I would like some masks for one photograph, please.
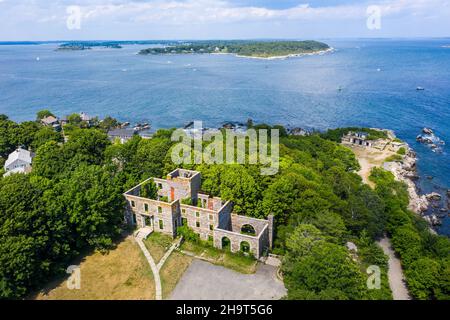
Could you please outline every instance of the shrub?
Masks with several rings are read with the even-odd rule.
[[[190,198],[183,198],[185,199],[181,199],[181,204],[188,205],[193,205],[192,199]]]
[[[192,229],[187,226],[181,226],[177,228],[177,233],[179,236],[183,236],[184,239],[195,243],[200,243],[200,236],[193,231]]]
[[[428,258],[422,258],[413,262],[408,270],[406,270],[406,275],[408,279],[408,286],[409,290],[414,297],[421,300],[433,298],[436,296],[435,292],[439,285],[440,264],[436,261],[432,259]]]
[[[385,162],[400,162],[404,159],[403,158],[400,154],[395,154],[390,156],[385,159]]]
[[[397,154],[402,155],[406,155],[406,148],[402,147],[397,151]]]

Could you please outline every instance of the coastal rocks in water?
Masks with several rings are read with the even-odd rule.
[[[432,215],[426,216],[424,218],[430,225],[434,226],[438,226],[442,225],[442,222],[437,215],[433,214]]]
[[[417,141],[424,144],[432,145],[434,144],[432,138],[427,136],[420,135],[419,134],[416,138]]]
[[[390,165],[386,167],[394,176],[396,180],[404,182],[407,186],[408,191],[410,199],[408,208],[412,211],[416,213],[421,215],[428,210],[430,203],[425,195],[419,195],[419,193],[415,182],[418,178],[418,175],[416,173],[416,161],[417,163],[416,155],[413,151],[409,151],[406,155],[401,162],[394,162],[390,163]]]
[[[410,201],[410,203],[408,208],[414,212],[417,213],[421,214],[427,211],[429,207],[429,202],[426,198],[426,196],[420,196],[416,194],[412,194]]]
[[[411,172],[412,173],[405,174],[405,177],[414,181],[416,181],[420,179],[420,176],[418,174]]]
[[[442,153],[442,148],[445,144],[445,142],[435,135],[433,130],[429,128],[423,128],[422,133],[416,137],[416,141],[425,145],[429,146],[433,152],[438,153]]]
[[[439,219],[444,219],[446,216],[447,215],[446,212],[442,212],[440,211],[436,214],[437,216],[437,217],[441,218]]]
[[[410,153],[412,154],[408,154],[403,160],[403,170],[409,171],[411,172],[415,172],[416,168],[416,162],[415,153]]]
[[[434,192],[432,193],[431,193],[427,195],[426,194],[426,198],[430,201],[440,201],[442,198],[443,197],[439,194],[435,192]]]

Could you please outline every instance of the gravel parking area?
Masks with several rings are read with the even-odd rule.
[[[283,283],[276,278],[276,268],[268,265],[259,264],[256,273],[249,275],[237,273],[237,272],[196,259],[191,264],[177,285],[170,298],[172,300],[221,300],[225,299],[234,300],[274,300],[282,298],[287,293]]]

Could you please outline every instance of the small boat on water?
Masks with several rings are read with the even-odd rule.
[[[426,89],[424,88],[419,86],[419,87],[416,88],[417,91],[423,91]]]

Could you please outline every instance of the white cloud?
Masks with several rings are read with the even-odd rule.
[[[307,4],[303,4],[287,9],[271,9],[263,7],[249,6],[237,6],[223,0],[193,0],[181,1],[174,0],[172,1],[149,1],[145,2],[127,1],[121,1],[114,3],[83,6],[84,18],[89,19],[101,19],[105,18],[116,19],[126,19],[137,22],[141,22],[169,24],[200,23],[228,23],[244,21],[260,21],[281,20],[285,19],[296,20],[329,19],[333,20],[356,19],[363,19],[366,15],[366,9],[369,4],[338,5],[334,6],[314,7]],[[383,16],[388,17],[394,15],[405,14],[418,15],[441,12],[443,8],[449,11],[449,0],[391,0],[379,2]]]
[[[351,25],[365,26],[366,10],[369,5],[380,5],[383,19],[400,19],[409,23],[420,21],[427,25],[431,19],[447,26],[450,19],[450,0],[366,0],[366,2],[328,6],[313,6],[306,3],[285,9],[276,9],[268,7],[247,5],[237,5],[230,0],[63,0],[51,0],[47,1],[25,0],[6,1],[0,0],[2,8],[0,12],[0,27],[0,40],[3,33],[12,28],[24,34],[35,31],[37,25],[50,32],[64,34],[65,22],[67,17],[66,6],[77,5],[81,7],[84,30],[89,30],[96,39],[95,31],[102,29],[102,37],[109,30],[112,39],[117,32],[140,30],[163,30],[163,28],[178,28],[183,31],[191,29],[195,26],[202,27],[207,31],[218,30],[218,25],[228,26],[229,30],[236,30],[243,26],[258,25],[260,32],[265,28],[270,32],[272,26],[281,26],[295,23],[308,29],[312,26],[318,27],[325,36],[326,30],[330,30],[330,34],[335,34],[337,24],[345,32],[351,31]]]

